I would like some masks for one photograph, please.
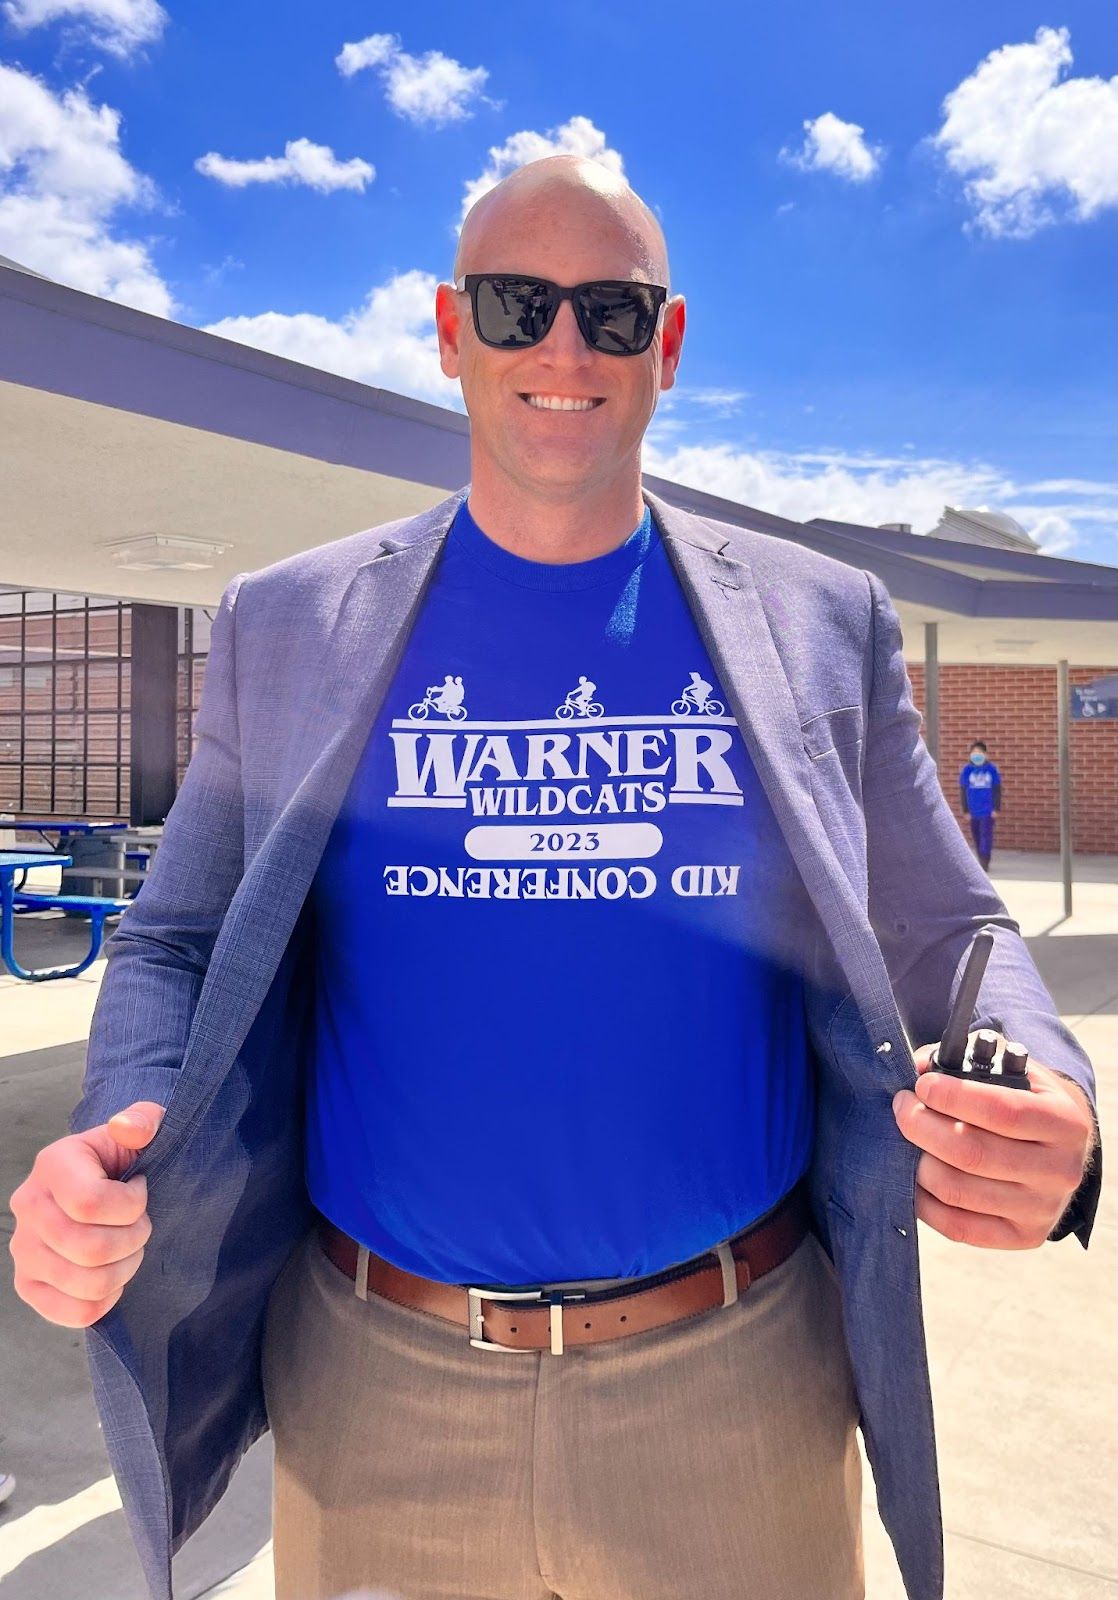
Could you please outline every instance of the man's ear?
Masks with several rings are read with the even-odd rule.
[[[665,304],[662,337],[662,363],[661,390],[665,391],[673,387],[681,353],[686,319],[685,300],[681,294],[670,298]]]
[[[445,376],[452,379],[459,377],[460,347],[462,320],[460,307],[462,298],[448,281],[437,285],[435,305],[435,320],[440,352],[440,366]]]

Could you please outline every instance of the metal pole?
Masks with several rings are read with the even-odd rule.
[[[938,656],[938,623],[933,621],[924,623],[925,649],[925,744],[938,768],[939,763],[940,725],[939,669]]]
[[[1072,882],[1072,792],[1070,757],[1070,699],[1068,661],[1062,660],[1057,663],[1059,820],[1061,866],[1063,886],[1064,917],[1071,917],[1073,905]]]
[[[163,823],[176,795],[176,739],[178,610],[173,606],[137,603],[131,606],[131,690],[130,825],[135,826]]]

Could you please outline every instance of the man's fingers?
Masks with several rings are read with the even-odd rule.
[[[151,1142],[164,1116],[164,1108],[153,1102],[136,1102],[114,1115],[106,1122],[66,1141],[60,1141],[60,1147],[69,1147],[73,1142],[80,1141],[95,1152],[102,1168],[109,1178],[116,1179],[132,1164],[136,1153]]]
[[[929,1069],[933,1052],[939,1047],[935,1044],[929,1044],[918,1048],[914,1054],[914,1063],[917,1074],[921,1075]]]
[[[1042,1093],[1035,1087],[1029,1092],[981,1082],[969,1082],[929,1071],[919,1077],[914,1091],[921,1102],[942,1115],[1011,1139],[1048,1143],[1053,1141],[1052,1105],[1050,1095]]]
[[[893,1100],[894,1114],[902,1134],[911,1142],[961,1171],[997,1180],[1017,1181],[1021,1174],[1021,1143],[1007,1143],[1002,1136],[942,1114],[923,1102],[914,1091],[900,1090]],[[973,1085],[968,1087],[976,1094],[1017,1094],[1019,1091],[1000,1091]],[[917,1087],[921,1087],[924,1081],[919,1079]]]
[[[1020,1182],[1000,1181],[962,1172],[928,1151],[920,1156],[917,1168],[917,1185],[948,1207],[1018,1221],[1030,1207],[1036,1210],[1030,1190]]]
[[[50,1193],[40,1188],[29,1198],[26,1208],[27,1219],[33,1223],[37,1237],[58,1254],[76,1265],[91,1267],[104,1266],[128,1258],[147,1243],[153,1229],[146,1212],[132,1223],[112,1225],[78,1222],[69,1217]]]
[[[77,1299],[44,1282],[22,1279],[17,1271],[15,1286],[20,1298],[46,1320],[57,1325],[73,1329],[87,1328],[97,1321],[116,1303],[117,1295],[100,1302]]]
[[[915,1216],[944,1236],[957,1242],[992,1249],[1023,1249],[1035,1247],[1035,1240],[1022,1234],[1013,1223],[1000,1216],[982,1215],[966,1210],[950,1207],[918,1186],[916,1193]]]
[[[123,1183],[107,1175],[98,1148],[83,1135],[50,1148],[55,1158],[43,1165],[42,1179],[63,1212],[76,1223],[111,1225],[128,1225],[138,1221],[146,1209],[147,1198],[146,1181],[140,1176]]]
[[[70,1328],[88,1328],[110,1310],[140,1266],[153,1227],[147,1214],[147,1183],[142,1173],[122,1179],[136,1152],[149,1144],[162,1120],[165,1108],[153,1102],[135,1102],[101,1126],[60,1139],[40,1152],[27,1179],[11,1194],[10,1205],[16,1224],[8,1247],[15,1263],[15,1288],[20,1297],[48,1321]]]
[[[39,1239],[25,1254],[13,1252],[20,1271],[33,1281],[47,1285],[73,1299],[92,1303],[115,1302],[123,1288],[135,1274],[142,1260],[143,1249],[136,1251],[125,1258],[102,1266],[82,1266],[68,1260]]]
[[[116,1143],[131,1151],[142,1149],[151,1141],[162,1120],[165,1108],[154,1102],[135,1102],[109,1119],[105,1126]]]

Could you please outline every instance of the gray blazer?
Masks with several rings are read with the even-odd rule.
[[[148,882],[106,946],[108,964],[93,1020],[84,1085],[70,1128],[87,1129],[141,1097],[168,1106],[160,1131],[128,1170],[147,1174],[153,1233],[138,1274],[86,1338],[103,1432],[153,1597],[171,1600],[171,1556],[214,1508],[244,1451],[268,1428],[259,1372],[262,1320],[270,1287],[312,1218],[303,1178],[302,1088],[309,1016],[307,895],[317,864],[465,488],[419,516],[372,529],[232,580],[215,620],[193,755]],[[815,909],[802,936],[817,1091],[817,1133],[810,1184],[815,1225],[837,1269],[869,1460],[910,1600],[940,1600],[943,1584],[942,1537],[932,1410],[922,1322],[914,1202],[917,1149],[899,1134],[891,1097],[916,1079],[910,1045],[938,1039],[969,940],[984,923],[997,929],[976,1023],[998,1027],[1095,1096],[1091,1064],[1060,1021],[1014,924],[964,842],[919,735],[894,608],[876,577],[772,537],[687,514],[645,494]],[[1099,1190],[1096,1169],[1053,1235],[1088,1237]]]

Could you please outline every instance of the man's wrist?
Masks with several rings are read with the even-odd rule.
[[[1092,1140],[1085,1157],[1080,1182],[1057,1223],[1048,1236],[1048,1241],[1057,1241],[1071,1234],[1076,1234],[1085,1248],[1093,1225],[1101,1179],[1101,1146],[1099,1125],[1095,1107],[1088,1093],[1077,1080],[1056,1069],[1051,1069],[1063,1082],[1067,1083],[1085,1105],[1090,1115],[1092,1127]]]
[[[1097,1145],[1099,1137],[1099,1131],[1097,1115],[1093,1102],[1084,1087],[1075,1079],[1057,1069],[1052,1069],[1061,1080],[1068,1085],[1087,1110],[1091,1118],[1093,1130],[1092,1144],[1087,1154],[1088,1161]]]

